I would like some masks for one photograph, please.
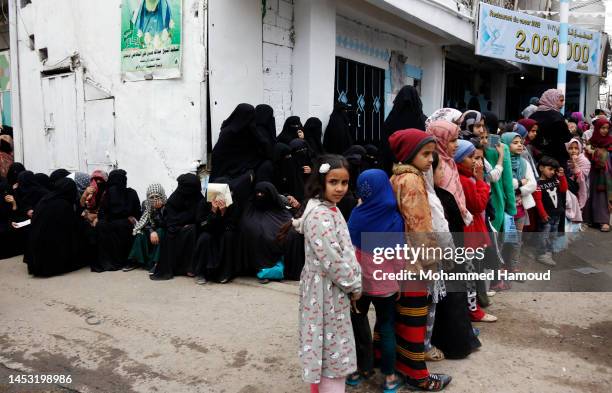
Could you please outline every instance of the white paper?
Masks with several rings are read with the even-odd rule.
[[[29,219],[21,222],[13,223],[15,224],[14,227],[17,228],[21,228],[27,226],[31,224],[31,220]]]
[[[226,207],[229,207],[233,202],[230,189],[228,184],[214,183],[209,183],[207,190],[207,202],[213,202],[219,195],[224,200]]]

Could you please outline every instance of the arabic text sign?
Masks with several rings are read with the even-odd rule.
[[[496,58],[552,68],[558,68],[560,23],[509,10],[484,3],[480,3],[478,31],[478,38],[476,42],[476,55]],[[567,71],[597,75],[601,74],[602,43],[602,33],[576,28],[570,25],[568,31]]]

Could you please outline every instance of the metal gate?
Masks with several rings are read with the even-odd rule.
[[[335,81],[336,85],[335,94],[335,102],[340,102],[349,105],[349,115],[352,134],[356,143],[361,145],[370,144],[379,145],[383,134],[384,114],[384,92],[385,70],[336,56],[336,64]]]

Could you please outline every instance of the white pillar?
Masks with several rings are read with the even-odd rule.
[[[557,85],[557,89],[561,90],[565,96],[566,93],[566,74],[568,46],[567,44],[568,40],[568,34],[569,4],[569,0],[560,0],[560,23],[559,44],[560,48],[558,60]],[[561,113],[564,113],[565,106],[561,108]]]
[[[293,53],[293,100],[292,113],[301,117],[303,121],[312,116],[319,117],[325,128],[334,104],[336,29],[336,9],[334,0],[296,0],[294,7],[295,46]]]
[[[436,110],[443,107],[445,68],[445,56],[443,48],[439,46],[434,46],[430,47],[424,47],[422,51],[423,55],[422,64],[423,73],[421,91],[421,99],[423,103],[423,111],[426,115],[430,115]]]
[[[24,162],[24,153],[23,130],[21,122],[21,105],[20,90],[19,67],[19,62],[18,17],[17,0],[9,0],[9,30],[10,52],[10,69],[11,91],[11,112],[13,132],[14,157],[16,162]]]

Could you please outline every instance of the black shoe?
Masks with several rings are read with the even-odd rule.
[[[196,284],[200,285],[204,285],[208,283],[207,279],[206,278],[202,276],[197,276],[195,280]]]
[[[405,383],[410,386],[420,390],[425,391],[436,392],[441,391],[451,382],[452,378],[451,376],[444,374],[435,374],[431,373],[428,378],[417,380],[406,378]]]
[[[134,264],[130,264],[123,267],[122,271],[124,272],[128,272],[134,270],[138,268],[138,266]]]

